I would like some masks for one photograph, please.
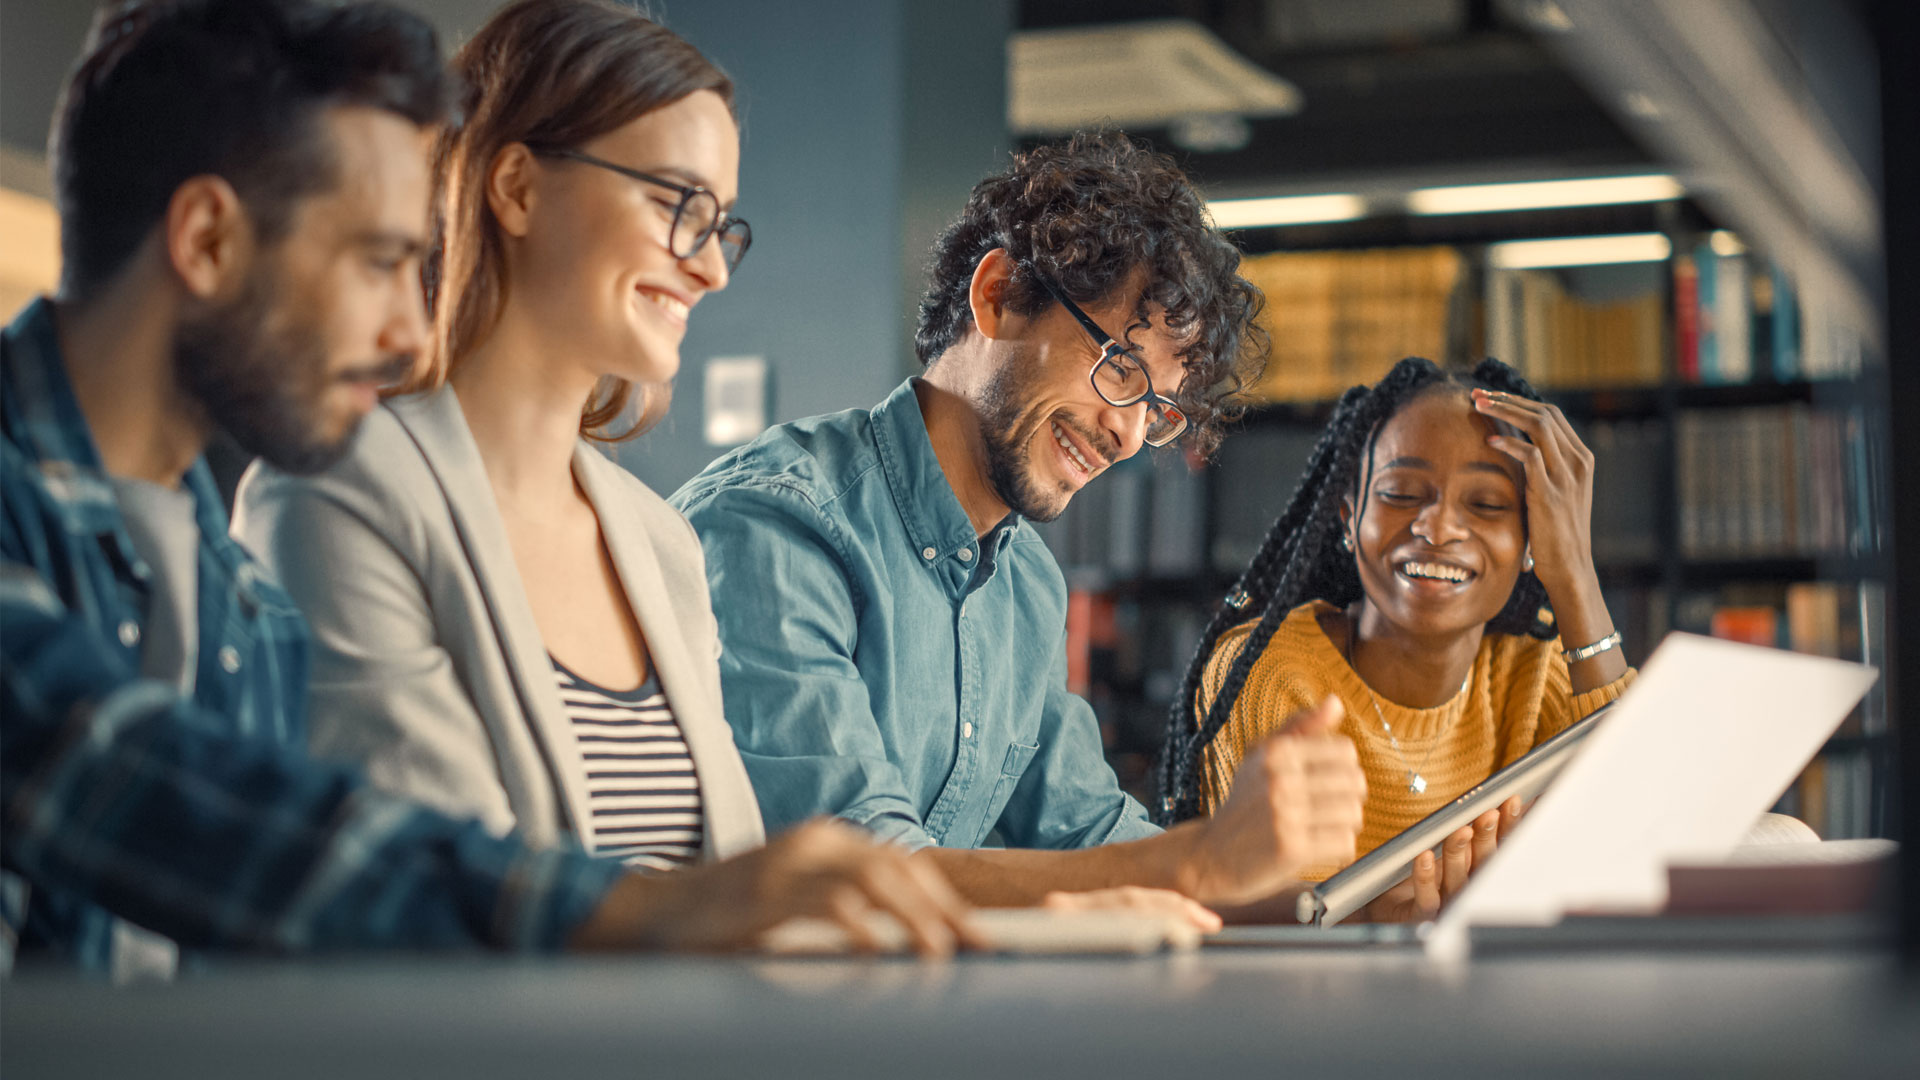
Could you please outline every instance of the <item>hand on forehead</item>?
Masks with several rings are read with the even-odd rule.
[[[1399,467],[1451,472],[1458,470],[1495,473],[1508,477],[1517,487],[1525,482],[1518,462],[1487,444],[1488,436],[1525,437],[1509,424],[1486,417],[1474,409],[1467,391],[1452,385],[1441,385],[1415,395],[1384,422],[1374,442],[1370,465],[1374,472]]]

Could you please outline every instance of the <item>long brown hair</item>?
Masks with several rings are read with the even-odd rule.
[[[420,365],[394,393],[437,389],[497,323],[507,292],[503,237],[485,194],[487,176],[500,151],[516,143],[543,148],[574,148],[698,91],[711,89],[733,107],[732,80],[687,41],[635,10],[602,0],[517,0],[498,11],[455,56],[451,67],[464,84],[460,122],[445,129],[435,147],[436,243],[423,271],[434,333]],[[667,387],[644,393],[643,411],[635,423],[617,434],[608,428],[625,410],[635,388],[627,379],[602,378],[582,410],[582,436],[607,443],[637,437],[665,413]]]

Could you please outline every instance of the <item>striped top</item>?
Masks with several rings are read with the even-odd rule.
[[[671,870],[699,860],[704,832],[702,798],[694,765],[677,718],[652,673],[636,690],[611,691],[582,679],[552,658],[557,686],[586,767],[591,825],[580,838],[596,855],[618,858],[638,870]]]

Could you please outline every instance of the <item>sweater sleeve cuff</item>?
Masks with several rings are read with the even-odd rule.
[[[1610,683],[1592,690],[1573,696],[1571,700],[1571,711],[1575,720],[1584,718],[1600,707],[1615,700],[1623,694],[1636,678],[1637,672],[1630,668],[1620,676]]]

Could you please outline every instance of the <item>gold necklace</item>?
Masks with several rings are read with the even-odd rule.
[[[1458,717],[1458,712],[1435,737],[1418,770],[1409,765],[1396,736],[1387,721],[1370,686],[1355,667],[1355,625],[1357,621],[1350,613],[1343,613],[1346,617],[1347,661],[1367,695],[1377,719],[1385,732],[1389,744],[1399,759],[1407,776],[1408,790],[1415,794],[1423,794],[1429,785],[1423,774],[1435,750]],[[1464,694],[1470,685],[1472,674],[1472,663],[1459,692]]]

